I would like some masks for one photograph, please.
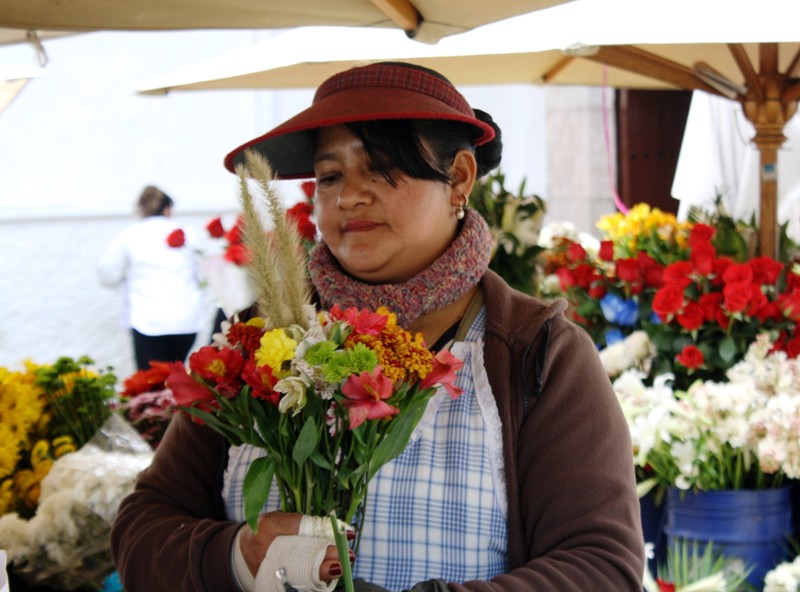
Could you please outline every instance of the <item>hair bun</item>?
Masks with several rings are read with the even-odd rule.
[[[503,144],[501,131],[499,127],[487,112],[477,109],[473,109],[476,118],[491,126],[495,132],[495,137],[490,141],[475,148],[475,154],[478,167],[477,176],[482,177],[499,166],[501,161]]]

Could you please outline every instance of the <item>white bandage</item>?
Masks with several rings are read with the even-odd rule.
[[[286,592],[277,573],[280,568],[286,569],[286,578],[291,585],[299,590],[314,592],[332,592],[338,580],[327,583],[320,580],[319,575],[320,568],[331,540],[309,536],[279,536],[273,540],[260,566],[256,576],[254,592]]]
[[[300,522],[298,534],[302,536],[307,536],[329,540],[332,544],[335,542],[332,526],[331,519],[326,517],[303,515]],[[339,526],[340,532],[353,531],[353,527],[340,520],[337,520]]]

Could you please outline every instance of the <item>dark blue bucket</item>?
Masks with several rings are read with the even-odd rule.
[[[709,541],[728,558],[740,558],[746,566],[754,567],[747,581],[761,589],[765,574],[787,558],[789,539],[792,534],[792,513],[790,487],[775,489],[729,491],[687,492],[672,488],[668,490],[665,509],[666,517],[665,529],[668,549],[680,542],[697,543],[701,552]]]

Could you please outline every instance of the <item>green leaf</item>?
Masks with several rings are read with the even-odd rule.
[[[425,405],[420,405],[415,408],[409,408],[406,413],[398,416],[394,419],[386,436],[375,449],[369,468],[368,480],[372,479],[375,474],[383,465],[397,457],[405,448],[414,429],[424,413]]]
[[[313,417],[309,417],[303,426],[293,448],[292,457],[296,464],[301,465],[314,453],[317,448],[320,435]]]
[[[272,457],[267,456],[254,460],[249,467],[243,483],[244,499],[244,510],[246,522],[255,533],[257,530],[257,524],[259,515],[269,495],[276,463]]]
[[[737,354],[737,351],[735,343],[733,339],[729,337],[725,337],[720,343],[719,348],[719,353],[721,358],[726,362],[731,362]]]

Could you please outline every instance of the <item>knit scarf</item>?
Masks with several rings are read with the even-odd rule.
[[[395,284],[371,284],[360,281],[350,276],[343,271],[325,243],[321,242],[312,249],[309,265],[310,278],[319,296],[323,308],[329,308],[336,304],[343,308],[353,307],[372,310],[384,305],[397,315],[398,324],[406,328],[421,316],[451,304],[476,285],[487,269],[490,261],[493,242],[489,228],[484,219],[472,209],[468,209],[460,231],[446,251],[427,268],[406,282]]]

